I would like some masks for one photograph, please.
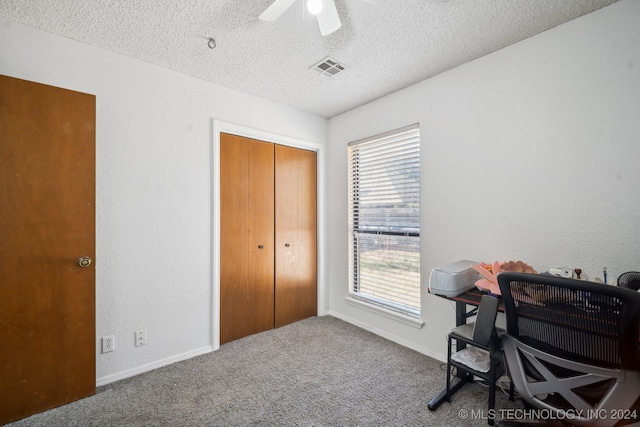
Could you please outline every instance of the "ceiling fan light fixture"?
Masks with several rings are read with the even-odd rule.
[[[307,0],[307,8],[310,14],[316,15],[319,14],[322,9],[322,0]]]
[[[322,36],[328,35],[338,30],[341,26],[341,20],[334,0],[304,0],[309,12],[315,15]],[[294,4],[297,0],[273,0],[273,2],[259,17],[260,20],[268,22],[274,22]],[[373,1],[371,0],[362,0],[365,1]]]

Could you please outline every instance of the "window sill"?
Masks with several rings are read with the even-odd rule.
[[[347,296],[345,299],[347,303],[355,307],[363,309],[370,312],[378,314],[382,316],[416,328],[421,329],[425,322],[422,319],[407,315],[388,309],[379,306],[351,296]]]

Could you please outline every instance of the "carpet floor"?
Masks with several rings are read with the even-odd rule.
[[[95,395],[9,424],[10,427],[38,426],[349,426],[487,426],[487,420],[476,415],[487,415],[487,388],[477,383],[466,385],[435,411],[428,410],[426,403],[445,386],[445,366],[440,362],[333,317],[325,316],[312,318],[225,344],[217,351],[100,387]],[[495,408],[509,410],[521,407],[519,402],[511,402],[498,388]]]

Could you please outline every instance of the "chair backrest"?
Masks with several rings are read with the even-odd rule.
[[[507,329],[501,340],[508,369],[516,391],[532,406],[550,411],[561,419],[571,419],[572,424],[578,426],[614,426],[619,420],[611,415],[619,411],[640,414],[640,293],[620,287],[552,276],[505,272],[498,274],[497,278],[504,304]]]
[[[504,303],[507,333],[519,341],[555,356],[596,366],[640,371],[640,293],[613,286],[553,276],[506,272],[498,274],[498,281]]]
[[[498,299],[489,295],[483,295],[481,299],[473,329],[473,341],[477,342],[483,345],[489,345],[495,333],[495,323],[497,315],[499,303]]]

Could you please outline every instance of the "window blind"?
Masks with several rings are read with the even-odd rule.
[[[420,315],[420,216],[419,212],[420,174],[420,149],[419,128],[418,124],[348,144],[349,166],[349,212],[349,242],[350,262],[349,274],[351,295],[391,309],[414,315]]]

